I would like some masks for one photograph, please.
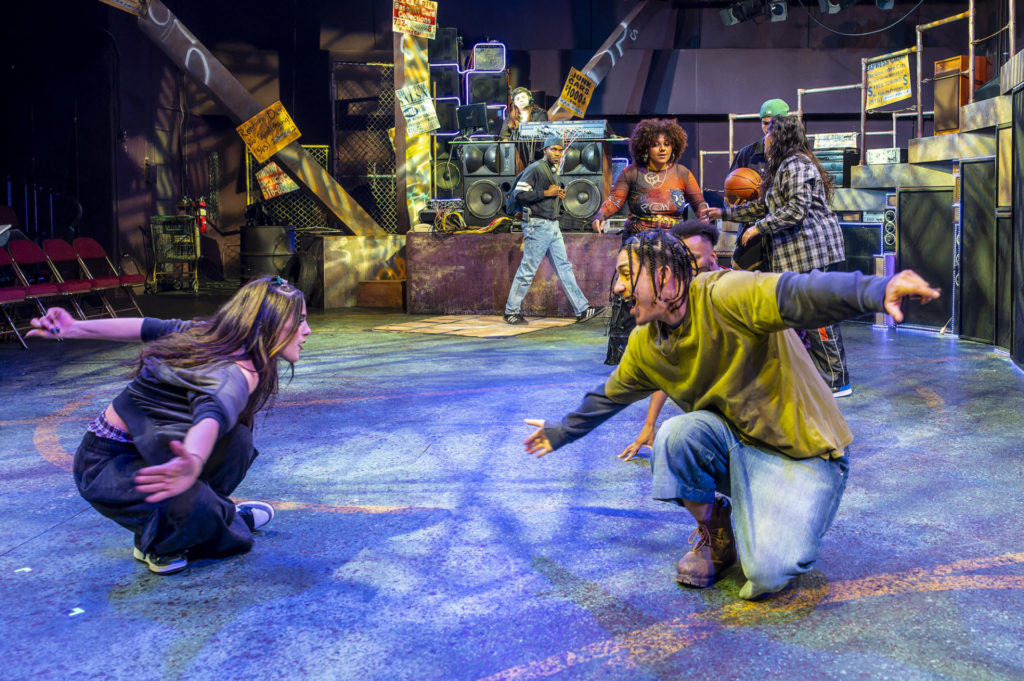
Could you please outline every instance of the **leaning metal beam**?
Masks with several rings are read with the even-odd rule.
[[[190,75],[205,92],[226,110],[236,125],[247,121],[264,108],[227,69],[175,16],[160,0],[150,0],[138,20],[141,29],[177,66]],[[293,141],[273,157],[285,173],[307,190],[328,211],[335,216],[356,235],[365,236],[385,233],[373,219],[302,147],[297,141]]]
[[[635,40],[638,32],[657,11],[664,9],[665,4],[659,0],[642,0],[619,24],[594,55],[580,71],[597,85],[601,82],[624,54],[624,44],[627,39]],[[547,112],[550,120],[567,120],[572,117],[572,112],[556,104]]]

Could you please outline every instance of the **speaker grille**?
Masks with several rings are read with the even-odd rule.
[[[503,189],[492,179],[477,179],[466,189],[465,200],[466,210],[472,218],[488,220],[498,216],[503,209],[505,196]]]
[[[566,194],[563,204],[567,213],[573,217],[587,219],[591,218],[600,208],[602,196],[600,187],[590,178],[579,178],[571,181],[565,186]]]

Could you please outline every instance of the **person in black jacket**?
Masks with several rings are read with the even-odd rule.
[[[544,158],[529,165],[523,172],[512,191],[519,202],[525,206],[523,229],[523,258],[514,278],[507,300],[503,319],[506,323],[517,325],[529,323],[521,313],[521,306],[541,262],[546,255],[549,259],[562,287],[572,306],[578,323],[587,321],[597,315],[603,308],[591,306],[576,282],[571,263],[568,259],[558,219],[566,193],[556,171],[563,152],[563,140],[557,136],[548,136],[544,142]]]

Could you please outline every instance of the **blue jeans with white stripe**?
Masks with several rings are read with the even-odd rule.
[[[739,561],[747,581],[738,596],[748,599],[780,591],[800,575],[812,569],[820,551],[822,538],[835,517],[848,477],[848,456],[830,460],[819,458],[795,459],[767,447],[759,447],[743,442],[722,417],[709,411],[695,411],[671,418],[660,427],[655,438],[652,458],[653,498],[664,501],[709,503],[714,501],[715,492],[728,496],[732,502],[732,519]]]
[[[520,313],[521,305],[532,283],[538,268],[546,254],[576,315],[585,311],[590,304],[576,282],[571,263],[568,258],[558,221],[534,217],[523,225],[523,259],[514,277],[505,308],[505,315]]]

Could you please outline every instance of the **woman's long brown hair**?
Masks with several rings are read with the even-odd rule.
[[[165,336],[145,345],[139,355],[134,375],[138,375],[146,364],[156,362],[184,369],[221,361],[250,360],[259,377],[257,386],[250,396],[245,409],[239,417],[239,422],[251,426],[255,415],[278,390],[278,355],[301,324],[303,296],[299,290],[278,277],[262,277],[246,284],[208,320],[201,320],[186,331]]]

